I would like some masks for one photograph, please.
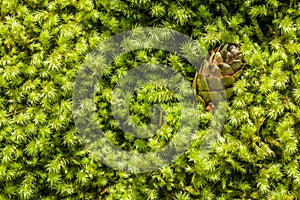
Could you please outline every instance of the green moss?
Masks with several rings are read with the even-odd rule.
[[[0,6],[0,199],[138,199],[299,199],[300,195],[299,108],[299,96],[300,10],[298,1],[268,0],[264,2],[233,0],[218,1],[212,0],[197,1],[167,0],[162,1],[138,0],[58,0],[54,1],[38,0],[2,0]],[[226,113],[225,126],[220,138],[208,153],[200,151],[205,135],[213,137],[214,133],[209,127],[213,114],[204,111],[203,106],[199,106],[199,128],[190,148],[173,163],[159,170],[143,174],[132,174],[112,169],[101,163],[85,147],[77,134],[73,118],[72,107],[73,84],[86,55],[101,42],[122,31],[147,26],[170,28],[192,37],[207,51],[226,43],[237,43],[241,45],[245,67],[234,86],[227,95],[233,96]],[[145,124],[149,118],[149,108],[141,105],[159,104],[167,110],[162,120],[163,124],[158,134],[149,139],[137,139],[127,133],[122,132],[115,121],[111,112],[110,93],[119,79],[126,75],[126,71],[144,63],[158,63],[171,66],[191,82],[196,71],[188,62],[178,56],[167,52],[142,50],[138,52],[132,52],[118,59],[103,73],[103,77],[97,86],[95,99],[99,126],[107,132],[112,143],[124,149],[137,152],[152,151],[167,145],[180,125],[180,109],[177,96],[163,89],[160,84],[140,88],[132,98],[131,115],[139,124]],[[185,92],[187,87],[181,86],[180,91]],[[90,80],[83,80],[88,85]]]

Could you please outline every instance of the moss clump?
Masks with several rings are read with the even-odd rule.
[[[58,0],[54,1],[38,0],[2,0],[0,4],[0,189],[0,199],[177,199],[298,199],[300,195],[299,149],[300,91],[300,66],[299,62],[300,44],[300,11],[298,1],[268,0],[264,2],[254,0],[196,1],[166,0],[162,1],[138,0]],[[208,128],[212,115],[199,108],[199,128],[190,148],[172,164],[154,172],[142,174],[133,174],[117,171],[102,164],[85,148],[77,134],[73,120],[72,103],[73,83],[85,56],[101,42],[122,31],[145,26],[152,26],[170,28],[190,36],[208,51],[226,43],[240,44],[246,66],[232,89],[234,96],[227,106],[226,121],[220,138],[208,154],[200,154],[204,135],[214,135]],[[95,99],[99,125],[106,131],[109,138],[113,143],[126,150],[140,152],[152,151],[166,145],[180,125],[180,110],[177,104],[177,97],[156,85],[141,87],[132,98],[131,115],[137,124],[146,124],[149,120],[149,105],[161,103],[162,107],[168,109],[168,115],[164,115],[160,132],[149,140],[138,139],[120,130],[111,113],[110,102],[110,92],[119,79],[125,75],[126,71],[142,63],[159,63],[169,65],[181,73],[192,83],[195,71],[187,61],[172,53],[150,50],[143,50],[129,53],[120,58],[104,72],[103,78],[99,82]]]

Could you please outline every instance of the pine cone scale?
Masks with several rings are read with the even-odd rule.
[[[242,56],[239,45],[235,44],[227,44],[217,48],[208,55],[206,59],[202,62],[200,68],[196,73],[193,83],[193,87],[196,88],[197,94],[197,99],[202,103],[208,105],[212,101],[217,102],[223,99],[229,99],[233,94],[233,90],[231,88],[237,79],[241,75],[244,65],[241,58]]]

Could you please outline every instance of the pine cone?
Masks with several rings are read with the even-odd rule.
[[[214,51],[210,52],[206,59],[202,62],[199,71],[196,72],[195,77],[193,83],[193,88],[195,88],[197,92],[197,98],[199,102],[205,105],[212,103],[216,105],[220,100],[225,99],[229,99],[233,96],[233,91],[232,87],[237,78],[241,75],[244,65],[241,59],[242,55],[239,45],[235,44],[227,44],[222,46],[215,49]]]

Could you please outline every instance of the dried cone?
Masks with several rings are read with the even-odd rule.
[[[242,55],[239,45],[235,44],[227,44],[217,48],[208,55],[201,64],[199,71],[196,72],[195,77],[193,83],[193,88],[195,88],[197,92],[197,100],[205,105],[216,104],[222,100],[229,99],[232,97],[233,93],[232,87],[237,78],[241,75],[244,65],[241,59]]]

